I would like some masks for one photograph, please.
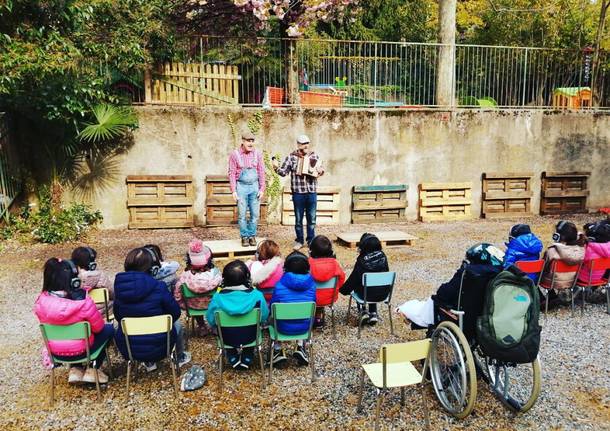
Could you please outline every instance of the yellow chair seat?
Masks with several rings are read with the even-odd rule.
[[[414,384],[418,384],[422,382],[422,376],[410,362],[398,362],[394,363],[386,363],[386,385],[388,388],[395,387],[401,387]],[[379,388],[383,387],[383,363],[373,363],[371,364],[364,364],[363,367],[373,385]]]

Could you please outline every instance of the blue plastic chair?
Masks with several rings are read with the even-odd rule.
[[[316,290],[333,290],[333,295],[332,297],[333,301],[326,303],[317,304],[317,307],[323,308],[327,306],[331,308],[331,321],[332,327],[333,337],[336,338],[335,324],[334,319],[334,303],[337,302],[333,299],[335,298],[338,286],[338,276],[335,276],[328,280],[329,281],[321,282],[316,281]]]
[[[362,317],[367,311],[368,304],[386,303],[388,308],[391,331],[391,335],[394,335],[393,324],[392,319],[391,300],[396,277],[396,272],[382,272],[378,273],[364,273],[362,277],[363,292],[364,296],[360,297],[355,291],[352,292],[349,299],[346,322],[349,322],[352,299],[361,306],[358,318],[358,337],[360,339],[362,323]],[[368,288],[383,288],[379,296],[382,298],[374,301],[369,301],[367,297]]]

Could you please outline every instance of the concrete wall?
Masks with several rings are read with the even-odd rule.
[[[531,111],[477,111],[469,110],[449,112],[428,111],[306,110],[273,110],[265,112],[263,128],[259,132],[259,147],[283,156],[293,149],[296,135],[306,133],[311,139],[315,150],[325,161],[327,173],[320,181],[320,185],[341,186],[342,222],[349,223],[352,185],[405,183],[409,185],[407,217],[414,220],[417,216],[417,185],[422,182],[448,182],[469,181],[473,183],[473,214],[479,215],[481,203],[481,173],[486,172],[534,172],[532,210],[537,214],[539,207],[540,175],[542,171],[591,171],[589,208],[597,208],[610,204],[610,165],[608,161],[610,146],[610,115],[604,114]],[[196,198],[195,211],[197,224],[205,223],[205,175],[226,173],[228,155],[233,147],[227,115],[232,114],[238,133],[255,111],[246,109],[213,109],[162,107],[137,107],[140,125],[135,134],[135,144],[120,161],[121,175],[113,189],[106,192],[94,205],[103,211],[105,227],[125,227],[128,221],[124,176],[139,174],[189,174],[194,177]]]

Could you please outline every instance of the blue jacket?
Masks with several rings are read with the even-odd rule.
[[[543,247],[542,243],[534,234],[530,233],[512,239],[506,244],[507,248],[504,259],[504,268],[506,268],[518,261],[527,261],[538,260]],[[529,274],[528,276],[534,281],[538,280],[536,274]]]
[[[179,305],[167,289],[164,283],[155,279],[147,273],[136,271],[129,271],[116,274],[114,288],[114,316],[118,322],[125,317],[148,317],[166,314],[170,314],[175,322],[179,319],[181,312]],[[167,340],[165,333],[150,335],[130,336],[130,342],[133,358],[138,361],[151,362],[158,361],[166,356]],[[124,336],[120,324],[115,336],[118,349],[126,359],[129,357]],[[176,330],[172,327],[171,336],[171,344],[175,344]]]
[[[271,299],[270,304],[277,303],[308,302],[316,302],[316,285],[314,280],[310,274],[298,274],[286,272],[276,285]],[[302,334],[308,330],[311,323],[310,319],[301,319],[297,320],[278,320],[278,329],[282,334],[289,335],[293,335]]]
[[[269,313],[268,307],[263,295],[259,290],[242,286],[224,287],[222,290],[213,296],[209,304],[206,316],[209,326],[216,327],[215,316],[215,312],[221,310],[230,315],[242,315],[249,312],[256,307],[260,308],[261,316],[261,322],[267,320]]]

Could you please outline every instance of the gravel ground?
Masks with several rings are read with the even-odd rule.
[[[291,364],[274,372],[274,383],[261,391],[260,372],[226,372],[224,392],[217,390],[218,372],[213,362],[217,354],[213,337],[191,339],[191,349],[195,363],[202,365],[208,373],[209,383],[200,390],[181,394],[179,401],[174,400],[169,369],[165,365],[157,372],[140,376],[128,395],[125,389],[125,365],[115,352],[111,353],[115,377],[103,392],[103,400],[97,401],[94,388],[67,385],[66,370],[59,369],[56,388],[56,402],[53,408],[48,407],[48,375],[40,365],[41,337],[31,308],[42,284],[42,265],[51,256],[67,257],[75,245],[27,245],[11,242],[3,244],[0,253],[0,397],[2,429],[65,429],[94,430],[111,425],[115,429],[258,429],[269,426],[284,429],[364,429],[373,424],[374,395],[370,387],[365,394],[365,414],[356,413],[359,364],[375,361],[380,344],[419,339],[424,334],[411,330],[399,320],[395,319],[396,336],[390,336],[386,310],[380,308],[382,320],[376,327],[364,329],[362,339],[357,339],[355,326],[345,326],[347,299],[342,297],[336,306],[337,340],[333,339],[330,328],[315,333],[317,382],[310,383],[308,370]],[[432,429],[610,430],[610,318],[601,306],[589,305],[584,316],[571,318],[568,310],[552,311],[543,326],[541,353],[543,376],[542,394],[530,413],[517,416],[506,410],[480,380],[475,412],[465,420],[456,420],[446,414],[436,400],[431,386],[427,387]],[[454,273],[468,247],[479,240],[502,244],[510,226],[519,220],[499,221],[477,221],[435,224],[408,223],[386,226],[319,227],[318,232],[333,237],[340,229],[356,231],[402,229],[420,238],[412,246],[388,251],[391,269],[398,272],[398,280],[393,301],[396,305],[408,299],[426,297]],[[194,234],[205,240],[226,238],[237,235],[235,228],[197,229],[190,230],[138,231],[110,230],[91,233],[88,243],[98,251],[100,267],[112,272],[120,271],[125,254],[129,249],[150,242],[159,243],[167,258],[181,261],[188,241]],[[400,409],[398,390],[387,397],[381,423],[387,429],[421,429],[424,425],[419,393],[410,388],[407,392],[407,407]],[[293,235],[289,227],[271,226],[262,228],[261,234],[277,239],[286,254],[289,250]],[[534,231],[548,244],[556,219],[536,217],[528,220]],[[357,252],[343,247],[336,247],[338,258],[349,273]],[[589,219],[574,217],[579,226]]]

